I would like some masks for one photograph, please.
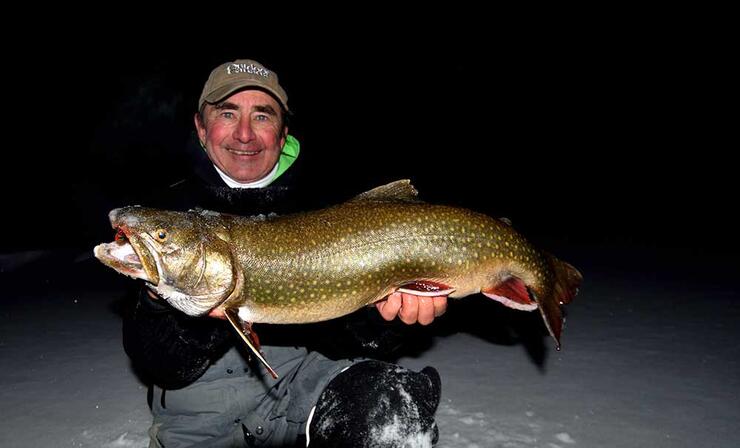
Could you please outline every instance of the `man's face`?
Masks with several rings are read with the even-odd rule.
[[[257,90],[245,90],[236,93],[217,104],[205,106],[203,124],[196,113],[195,123],[200,141],[205,145],[208,156],[215,165],[234,180],[245,183],[261,179],[269,173],[277,162],[287,135],[287,128],[282,129],[281,109],[278,102],[267,93]]]

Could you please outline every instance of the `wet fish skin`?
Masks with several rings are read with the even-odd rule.
[[[257,323],[308,323],[339,317],[382,299],[400,288],[418,281],[455,289],[449,297],[458,298],[481,292],[511,307],[527,310],[539,309],[548,329],[558,345],[563,321],[561,306],[573,298],[582,279],[575,268],[534,247],[506,222],[466,209],[425,203],[416,200],[416,191],[408,181],[398,181],[367,192],[348,202],[321,210],[278,217],[240,217],[204,211],[176,212],[134,207],[113,210],[110,216],[112,225],[122,233],[121,241],[97,246],[95,252],[102,262],[125,274],[144,279],[175,307],[191,315],[202,315],[217,307],[226,310],[238,309],[241,321]],[[127,245],[138,255],[140,267],[133,264],[121,270],[122,261],[110,254]]]

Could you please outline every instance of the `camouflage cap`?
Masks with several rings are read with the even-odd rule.
[[[288,98],[286,92],[279,84],[277,74],[267,69],[257,61],[245,59],[241,59],[229,62],[220,65],[213,70],[203,88],[198,105],[199,111],[205,103],[213,104],[220,101],[239,90],[252,87],[264,90],[271,94],[279,101],[286,111],[290,111],[287,104]]]

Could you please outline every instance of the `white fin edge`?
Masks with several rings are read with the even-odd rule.
[[[481,292],[485,296],[495,300],[510,308],[525,311],[532,311],[538,309],[538,304],[534,303],[528,305],[519,303],[505,297],[493,294]]]
[[[420,291],[411,289],[403,288],[397,288],[396,292],[406,293],[418,296],[427,297],[448,296],[457,290],[453,288],[443,290],[435,291]]]

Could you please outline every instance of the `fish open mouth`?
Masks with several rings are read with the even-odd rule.
[[[97,258],[106,265],[125,275],[134,278],[141,279],[156,285],[159,281],[159,276],[156,268],[148,268],[147,261],[150,256],[143,244],[137,243],[137,238],[127,234],[123,227],[119,226],[116,230],[115,240],[110,243],[104,243],[99,245],[94,248],[94,253]]]

